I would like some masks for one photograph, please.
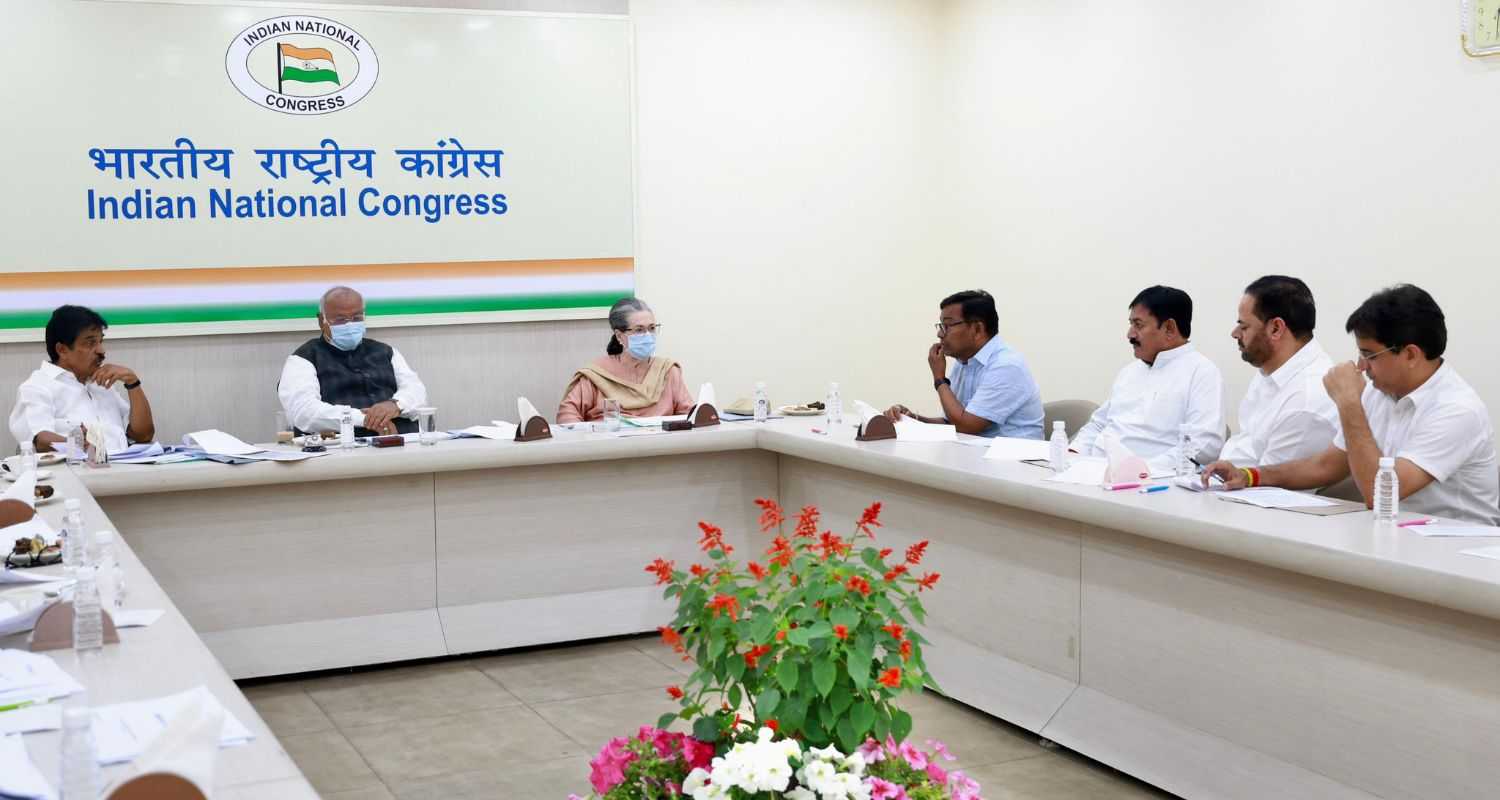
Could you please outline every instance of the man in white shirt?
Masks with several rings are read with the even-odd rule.
[[[1105,455],[1100,445],[1101,437],[1113,437],[1136,455],[1146,459],[1153,473],[1170,472],[1175,463],[1181,429],[1186,426],[1192,442],[1191,458],[1202,464],[1217,458],[1224,441],[1221,375],[1217,367],[1189,343],[1193,302],[1185,292],[1172,287],[1154,286],[1141,291],[1130,304],[1128,338],[1136,359],[1118,373],[1109,396],[1074,439],[1070,448],[1084,455]]]
[[[1239,305],[1237,323],[1231,335],[1238,343],[1242,359],[1258,369],[1239,408],[1237,433],[1225,444],[1219,458],[1238,466],[1282,463],[1321,453],[1330,445],[1339,426],[1338,412],[1321,381],[1333,364],[1313,335],[1317,314],[1312,293],[1303,281],[1292,277],[1274,275],[1263,277],[1248,285]]]
[[[83,306],[65,305],[55,309],[44,330],[48,359],[18,387],[16,403],[9,418],[9,428],[18,443],[31,442],[39,453],[52,450],[54,444],[65,441],[74,428],[96,429],[102,434],[108,451],[122,450],[131,442],[151,442],[155,433],[151,407],[136,372],[127,367],[105,362],[104,331],[108,325],[99,314]],[[123,395],[112,388],[118,383],[125,390]]]
[[[1333,484],[1352,474],[1368,506],[1373,506],[1373,482],[1381,456],[1395,458],[1402,509],[1474,523],[1500,525],[1500,485],[1492,425],[1485,405],[1475,392],[1442,357],[1447,345],[1444,314],[1428,292],[1412,285],[1399,285],[1375,293],[1350,316],[1345,329],[1354,335],[1359,354],[1357,361],[1340,364],[1329,371],[1323,381],[1339,412],[1340,428],[1331,445],[1320,454],[1276,466],[1240,469],[1220,461],[1206,473],[1219,476],[1230,489],[1253,484],[1305,490]]]
[[[299,432],[336,431],[345,412],[352,413],[357,435],[365,436],[415,432],[415,410],[427,403],[426,388],[395,347],[365,337],[365,306],[362,296],[352,288],[341,286],[330,289],[320,299],[318,321],[322,336],[306,342],[287,358],[278,386],[279,399],[289,421]]]

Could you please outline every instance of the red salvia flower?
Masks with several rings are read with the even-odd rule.
[[[680,653],[685,651],[680,634],[673,628],[666,626],[661,626],[659,630],[663,643],[672,648],[676,652]]]
[[[856,529],[860,532],[874,539],[875,537],[871,529],[880,526],[878,519],[882,505],[880,502],[875,502],[864,510],[860,518],[856,524]]]
[[[657,558],[650,564],[646,566],[645,571],[656,575],[658,585],[670,582],[672,579],[672,574],[675,562]]]
[[[910,640],[902,640],[899,650],[899,654],[902,660],[905,661],[910,659],[912,652],[912,644]]]
[[[733,547],[724,542],[722,529],[705,521],[699,521],[699,526],[703,533],[699,543],[701,549],[707,552],[716,549],[720,550],[726,555],[733,552]]]
[[[835,637],[841,640],[847,639],[848,633],[847,626],[840,624],[834,626],[833,633]]]
[[[695,577],[701,577],[707,574],[707,569],[701,565],[696,563],[691,565],[690,570],[691,574]]]
[[[784,641],[787,635],[787,631],[785,629],[777,631],[775,638],[777,642]]]
[[[769,719],[764,722],[765,727],[769,728],[774,732],[779,731],[779,724],[777,720],[773,719]]]
[[[756,669],[759,659],[771,651],[770,645],[759,645],[753,647],[743,655],[747,669]]]
[[[879,552],[879,557],[883,559],[891,555],[893,551],[892,548],[882,548]]]
[[[757,581],[763,580],[767,577],[768,573],[766,569],[754,561],[748,562],[748,570]]]
[[[736,597],[728,595],[719,594],[706,604],[706,608],[713,610],[715,618],[719,616],[721,611],[727,613],[732,619],[737,621],[739,610],[739,602]]]
[[[904,564],[897,565],[883,575],[884,580],[888,582],[893,581],[908,571],[908,567]]]
[[[777,535],[766,552],[771,564],[780,564],[783,568],[789,567],[794,556],[794,551],[789,541],[781,535]]]
[[[901,669],[897,667],[893,667],[884,671],[877,680],[882,684],[891,688],[895,688],[899,686],[901,682]]]
[[[840,537],[830,531],[826,531],[821,534],[820,542],[818,546],[822,551],[822,559],[826,560],[834,555],[845,555],[852,547]]]
[[[673,685],[666,688],[666,692],[672,699],[677,700],[681,699],[684,695],[684,692],[677,686]]]
[[[779,526],[785,519],[782,508],[775,500],[766,498],[759,498],[754,501],[762,510],[759,520],[760,527],[763,532]]]
[[[898,624],[891,623],[881,627],[881,629],[889,633],[895,640],[902,640],[904,637],[904,627]]]
[[[908,564],[917,565],[925,555],[925,551],[929,544],[929,540],[923,540],[908,547],[906,551],[905,559]]]
[[[794,533],[794,537],[811,538],[816,538],[820,513],[815,506],[805,506],[800,510]]]
[[[922,578],[918,580],[919,586],[918,591],[925,589],[934,588],[940,577],[940,573],[933,572],[924,574]]]
[[[846,584],[846,588],[852,592],[858,592],[863,595],[867,596],[871,593],[872,589],[867,580],[859,576],[851,576]]]

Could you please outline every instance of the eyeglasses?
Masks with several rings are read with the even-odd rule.
[[[661,330],[662,324],[654,324],[649,326],[640,326],[624,329],[623,330],[627,335],[656,334]]]
[[[337,317],[326,320],[330,326],[344,325],[353,322],[361,322],[365,320],[365,314],[362,312],[358,314],[346,317]]]
[[[943,336],[953,327],[970,322],[974,320],[962,320],[954,322],[941,322],[935,323],[935,330],[938,336]]]
[[[1359,352],[1356,361],[1357,364],[1368,364],[1380,356],[1386,353],[1394,352],[1400,348],[1390,347],[1383,350],[1372,353]]]

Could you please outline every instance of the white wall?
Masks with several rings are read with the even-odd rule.
[[[941,12],[944,152],[952,156],[944,171],[942,226],[933,237],[934,259],[974,282],[1008,294],[1001,320],[1005,335],[1026,353],[1047,398],[1103,396],[1115,372],[1130,356],[1124,337],[1125,306],[1139,288],[1158,282],[1185,288],[1195,300],[1194,340],[1225,371],[1233,410],[1251,376],[1228,336],[1241,290],[1252,278],[1275,271],[1308,281],[1320,305],[1320,337],[1334,358],[1350,358],[1355,349],[1342,327],[1347,315],[1377,287],[1404,280],[1431,291],[1448,316],[1451,360],[1486,399],[1493,413],[1500,411],[1500,375],[1492,366],[1497,202],[1495,131],[1500,130],[1500,63],[1465,58],[1457,43],[1457,3],[1396,0],[1277,0],[1231,4],[1178,0],[1083,2],[1077,0],[971,1],[947,2]]]
[[[638,84],[638,293],[655,307],[665,328],[659,347],[682,361],[689,385],[712,379],[722,401],[749,395],[756,380],[767,380],[773,404],[821,399],[829,380],[841,381],[845,397],[879,403],[927,396],[932,390],[923,359],[938,301],[950,288],[934,255],[933,221],[939,213],[931,145],[942,120],[937,113],[937,16],[931,3],[917,0],[823,0],[819,2],[703,2],[695,0],[633,0]]]

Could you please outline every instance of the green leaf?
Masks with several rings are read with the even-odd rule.
[[[819,695],[826,697],[833,687],[837,673],[836,667],[831,659],[823,659],[813,665],[812,673],[813,681]]]
[[[715,718],[711,716],[701,716],[694,722],[692,730],[694,738],[707,742],[716,742],[719,738],[719,729],[718,724]]]
[[[660,716],[657,722],[656,727],[660,729],[665,729],[671,724],[678,719],[678,713],[668,713]]]
[[[853,701],[853,696],[848,690],[848,686],[842,687],[836,684],[835,690],[830,697],[829,705],[836,714],[843,714],[849,707]]]
[[[877,712],[873,727],[874,738],[878,740],[884,740],[890,731],[890,717],[883,707],[877,710]]]
[[[810,639],[826,638],[832,635],[833,629],[832,625],[826,620],[819,620],[807,628],[808,635]]]
[[[834,713],[829,705],[825,704],[821,704],[818,709],[818,717],[824,730],[829,732],[833,732],[838,721],[838,715]]]
[[[861,560],[871,569],[882,573],[885,571],[877,549],[873,547],[866,547],[860,551]]]
[[[910,732],[912,727],[912,717],[906,712],[898,709],[892,712],[891,727],[891,734],[897,742],[904,741]]]
[[[712,661],[718,658],[719,655],[723,653],[727,644],[727,637],[720,635],[712,635],[708,637],[708,649],[707,660]]]
[[[820,724],[815,715],[808,714],[803,726],[803,731],[806,736],[808,744],[814,746],[820,746],[822,742],[826,741],[828,736],[824,727]]]
[[[794,695],[787,698],[781,703],[778,719],[783,733],[787,735],[800,731],[804,724],[809,703],[806,696]]]
[[[663,598],[669,598],[678,595],[681,591],[681,587],[674,585],[669,585],[664,591]]]
[[[741,686],[738,684],[731,686],[727,694],[727,700],[732,708],[738,708],[741,704],[743,698]]]
[[[805,627],[794,628],[788,631],[787,641],[794,646],[805,647],[809,644],[811,637],[810,630]]]
[[[857,734],[864,734],[872,729],[875,719],[875,709],[867,700],[862,700],[853,706],[848,718]]]
[[[859,611],[849,606],[842,606],[833,610],[831,617],[832,624],[845,626],[851,632],[857,628],[861,618]]]
[[[853,753],[861,741],[850,717],[845,717],[837,722],[836,731],[842,750],[847,753]]]
[[[744,658],[736,655],[732,655],[729,660],[727,670],[730,681],[737,682],[742,681],[747,666]]]
[[[774,687],[768,687],[756,699],[754,704],[757,720],[762,721],[771,718],[781,701],[783,695]]]
[[[757,643],[764,643],[772,634],[776,625],[776,617],[769,613],[761,613],[754,620],[750,628],[750,638]]]
[[[778,664],[776,671],[776,679],[783,691],[790,694],[797,688],[799,671],[797,662],[790,658],[783,658]]]

